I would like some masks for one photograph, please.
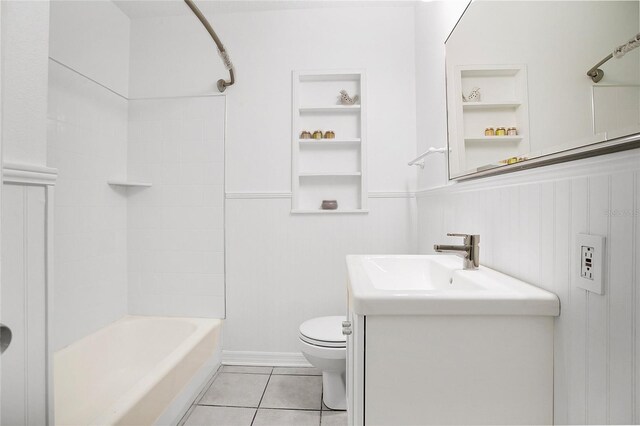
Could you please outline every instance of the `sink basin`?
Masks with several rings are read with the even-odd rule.
[[[482,266],[476,270],[462,270],[462,258],[452,255],[352,255],[347,257],[349,280],[349,288],[352,298],[352,308],[355,313],[363,315],[536,315],[555,316],[559,315],[559,301],[556,295],[512,277]]]

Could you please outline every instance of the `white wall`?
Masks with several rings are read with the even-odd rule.
[[[0,320],[14,330],[12,347],[2,356],[2,390],[2,423],[44,424],[48,419],[47,406],[47,385],[51,385],[47,376],[50,359],[48,355],[46,297],[49,283],[46,274],[48,268],[46,240],[46,203],[48,190],[41,186],[35,186],[23,182],[15,185],[0,185],[3,197],[2,212],[2,263]],[[0,85],[1,116],[0,121],[0,166],[5,177],[5,161],[29,166],[18,168],[23,177],[25,169],[35,169],[46,172],[46,122],[47,100],[47,64],[49,17],[49,3],[45,1],[33,2],[3,1],[0,26]]]
[[[354,8],[294,10],[216,15],[208,16],[229,52],[237,72],[237,84],[228,90],[227,192],[290,191],[291,71],[296,69],[349,68],[366,68],[370,103],[368,107],[370,188],[377,190],[406,190],[414,187],[414,171],[404,165],[414,152],[415,136],[415,117],[413,110],[415,98],[413,7],[362,7]],[[131,98],[216,93],[215,84],[218,78],[228,78],[209,36],[194,16],[134,20],[131,38]],[[310,22],[322,23],[310,31]]]
[[[639,269],[640,215],[638,209],[640,198],[640,152],[633,151],[496,178],[429,191],[419,197],[420,253],[432,253],[433,244],[447,241],[446,232],[476,233],[481,235],[481,263],[556,293],[561,301],[561,316],[556,320],[555,341],[555,423],[560,424],[630,424],[640,422],[640,292]],[[579,251],[575,247],[576,233],[590,233],[607,236],[607,265],[605,269],[605,294],[601,296],[576,287]]]
[[[53,330],[57,350],[127,314],[127,196],[121,189],[107,185],[107,180],[127,176],[127,131],[128,109],[127,100],[113,91],[126,92],[128,81],[128,20],[112,2],[56,2],[52,3],[50,46],[52,59],[49,63],[48,152],[48,165],[59,169],[54,209],[55,297]]]
[[[416,33],[415,37],[416,109],[416,125],[417,149],[416,156],[424,152],[431,147],[447,147],[445,71],[445,52],[444,43],[468,2],[464,0],[419,3],[415,7],[415,25]],[[435,154],[426,158],[424,169],[418,169],[418,188],[436,187],[443,185],[447,182],[447,155]]]
[[[51,5],[51,39],[49,55],[56,60],[97,81],[124,96],[128,97],[129,73],[129,45],[130,19],[111,1],[80,1],[52,0]]]
[[[457,240],[446,238],[446,232],[467,232],[481,234],[481,263],[554,292],[561,298],[561,314],[556,322],[555,349],[555,424],[640,423],[640,342],[638,266],[640,262],[637,246],[640,240],[638,206],[640,198],[640,152],[632,151],[592,159],[418,192],[418,228],[420,253],[432,253],[433,244]],[[575,235],[581,231],[607,236],[608,262],[604,297],[590,293],[575,287],[576,262]],[[418,123],[421,117],[420,109],[444,112],[444,103],[420,90],[418,97]],[[420,174],[421,188],[435,188],[446,182],[445,170],[434,173],[427,171]],[[443,72],[444,62],[436,57],[428,66],[432,72]],[[430,23],[451,18],[447,13],[439,12],[431,16]],[[437,9],[438,3],[425,5]],[[418,52],[416,62],[422,63]]]
[[[125,100],[82,76],[52,61],[50,65],[48,165],[59,169],[59,177],[56,185],[54,239],[55,261],[55,286],[54,327],[56,348],[60,348],[119,318],[126,313],[127,301],[126,247],[127,203],[126,194],[106,184],[108,179],[126,175],[127,105]]]
[[[227,89],[226,178],[227,206],[227,320],[225,324],[225,349],[229,351],[297,352],[297,327],[301,321],[315,315],[339,314],[346,309],[344,255],[355,252],[411,252],[416,249],[413,230],[414,201],[407,198],[382,198],[370,200],[370,214],[354,216],[290,216],[291,166],[291,72],[296,69],[363,68],[367,71],[369,102],[368,155],[369,187],[372,192],[393,192],[377,196],[403,196],[414,188],[415,171],[405,165],[415,152],[415,117],[414,28],[413,7],[376,7],[290,10],[214,15],[208,17],[230,53],[237,70],[237,84]],[[130,94],[134,97],[189,95],[215,92],[215,81],[227,75],[208,35],[193,16],[134,19],[132,25]]]
[[[146,100],[132,100],[129,104],[128,175],[132,181],[152,182],[152,188],[127,188],[128,198],[128,309],[130,314],[222,318],[225,314],[224,239],[224,136],[225,96],[209,96],[204,97]]]
[[[48,45],[49,35],[49,1],[3,1],[2,10],[1,40],[2,44],[2,136],[3,161],[39,165],[46,165],[46,128]]]
[[[629,53],[624,59],[610,61],[603,68],[606,74],[598,88],[600,95],[592,99],[593,81],[585,75],[586,71],[615,47],[638,32],[638,1],[524,2],[487,1],[475,3],[471,5],[447,44],[447,69],[448,87],[454,87],[456,67],[462,65],[503,64],[526,64],[527,70],[529,126],[528,131],[530,150],[519,145],[502,151],[497,147],[472,150],[470,145],[466,147],[466,167],[461,157],[459,171],[453,161],[452,174],[458,174],[474,167],[503,159],[524,153],[539,155],[605,139],[603,135],[594,136],[593,111],[612,109],[614,113],[632,115],[635,131],[639,131],[637,89],[626,87],[628,101],[619,96],[620,88],[605,89],[605,85],[636,85],[640,79],[638,63],[638,51]],[[609,137],[619,136],[619,131],[613,122],[597,116],[597,131],[609,131]],[[449,123],[459,121],[455,108],[450,108]],[[464,157],[465,146],[459,146],[451,154]],[[459,102],[460,94],[449,94],[449,103]],[[501,18],[501,25],[486,25],[497,17]],[[460,130],[451,134],[458,141]]]

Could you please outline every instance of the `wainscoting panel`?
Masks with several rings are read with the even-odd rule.
[[[228,199],[226,205],[227,229],[226,242],[227,300],[227,317],[225,323],[223,362],[229,363],[243,360],[261,364],[266,359],[283,364],[292,363],[290,358],[281,353],[299,353],[298,328],[302,322],[312,317],[345,314],[347,297],[346,289],[347,275],[345,258],[346,254],[411,254],[417,251],[415,198],[369,198],[370,213],[361,215],[291,215],[291,199],[275,198],[261,199]]]
[[[47,425],[47,323],[46,234],[46,188],[41,186],[4,184],[3,188],[2,223],[2,244],[3,261],[1,279],[0,306],[2,314],[0,321],[12,330],[12,341],[2,356],[0,385],[3,390],[0,400],[0,423],[10,425]]]
[[[640,263],[640,156],[636,151],[595,160],[584,160],[576,165],[547,168],[547,173],[533,172],[446,187],[418,193],[419,252],[433,254],[433,244],[457,241],[446,237],[447,232],[477,233],[481,235],[481,263],[551,291],[558,295],[561,301],[561,315],[557,318],[555,333],[555,424],[628,424],[640,422],[640,293],[639,289]],[[576,236],[579,232],[606,236],[605,294],[601,296],[576,287],[579,266]]]

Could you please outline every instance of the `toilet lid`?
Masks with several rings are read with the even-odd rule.
[[[342,332],[342,322],[347,320],[345,316],[328,316],[324,317],[314,318],[306,321],[300,325],[299,330],[301,335],[312,341],[317,341],[320,345],[324,342],[329,343],[345,343],[346,339]]]

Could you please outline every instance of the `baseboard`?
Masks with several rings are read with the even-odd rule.
[[[222,351],[222,364],[227,365],[269,366],[294,367],[310,367],[311,365],[300,352],[265,352],[243,351]]]

